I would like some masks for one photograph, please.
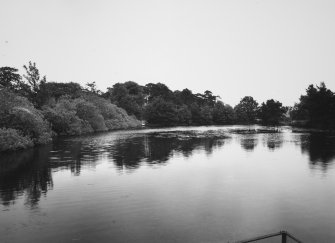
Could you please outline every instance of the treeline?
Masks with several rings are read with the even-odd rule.
[[[224,103],[220,99],[220,97],[207,90],[203,93],[193,93],[188,89],[172,91],[165,85],[161,83],[150,83],[144,86],[131,81],[123,83],[115,83],[103,96],[124,109],[130,114],[134,115],[139,119],[143,119],[150,125],[164,126],[183,125],[220,125],[243,124],[258,124],[275,126],[280,125],[298,125],[306,127],[330,130],[334,130],[335,126],[335,95],[333,91],[329,90],[323,82],[318,86],[310,85],[306,90],[306,94],[301,96],[299,102],[292,107],[284,107],[281,102],[271,99],[259,104],[252,96],[246,96],[242,98],[238,104],[234,107]]]
[[[123,83],[115,83],[103,96],[109,99],[114,103],[126,110],[129,114],[133,114],[139,119],[144,119],[148,124],[161,126],[186,125],[210,125],[247,124],[261,123],[267,125],[278,125],[285,121],[288,108],[283,106],[281,102],[271,99],[260,105],[250,96],[244,97],[237,106],[233,107],[220,101],[220,97],[207,90],[203,93],[198,93],[194,94],[191,90],[187,89],[172,91],[165,85],[161,83],[154,84],[152,83],[143,86],[131,81]]]
[[[0,67],[0,151],[24,148],[39,144],[48,143],[54,135],[79,135],[94,132],[140,127],[142,119],[150,126],[203,125],[257,124],[269,125],[293,124],[326,129],[334,129],[335,123],[335,94],[322,83],[318,86],[311,85],[306,89],[306,94],[301,96],[299,102],[292,107],[284,107],[281,102],[271,99],[259,104],[252,96],[246,96],[234,107],[222,102],[220,97],[207,90],[203,93],[194,93],[188,89],[172,91],[165,85],[161,83],[150,83],[143,86],[131,81],[115,84],[104,92],[97,89],[95,82],[89,83],[84,87],[72,82],[64,83],[48,82],[45,76],[41,76],[35,63],[29,62],[28,66],[23,66],[26,74],[21,76],[16,68],[8,67]]]
[[[95,132],[140,127],[141,123],[135,116],[131,116],[123,109],[110,102],[110,100],[103,98],[99,92],[95,90],[95,86],[93,82],[85,88],[76,83],[65,83],[47,82],[46,77],[41,77],[35,63],[29,62],[29,65],[24,67],[26,74],[22,76],[18,74],[18,70],[10,67],[0,67],[0,151],[20,149],[50,142],[53,136],[62,135],[80,135]]]

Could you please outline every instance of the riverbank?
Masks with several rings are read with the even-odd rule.
[[[90,93],[81,93],[79,97],[74,98],[67,96],[63,96],[56,100],[52,99],[42,106],[37,108],[25,97],[23,97],[7,89],[2,89],[0,93],[0,152],[19,150],[50,143],[54,137],[61,136],[75,136],[99,132],[103,132],[124,129],[140,128],[142,124],[135,116],[128,115],[126,111],[105,99]]]
[[[50,143],[54,140],[65,138],[78,137],[85,135],[102,134],[106,132],[109,132],[125,130],[150,129],[159,129],[163,128],[168,129],[178,128],[199,127],[203,126],[166,126],[150,125],[144,126],[138,121],[131,124],[122,122],[118,125],[114,126],[114,129],[109,129],[105,131],[93,131],[80,134],[66,134],[58,135],[54,133],[52,139],[48,140],[44,143],[34,144],[31,139],[22,135],[23,134],[14,129],[0,129],[0,153],[11,152],[18,150],[22,150],[34,147],[34,146],[43,145]],[[234,134],[251,134],[274,133],[281,133],[284,128],[290,128],[293,133],[300,133],[304,132],[311,133],[325,133],[334,134],[333,131],[311,128],[292,126],[284,125],[286,126],[263,126],[259,124],[253,124],[240,129],[239,127],[244,125],[236,124],[231,125],[211,125],[205,127],[210,127],[212,126],[216,128],[222,126],[223,128],[228,126],[237,126],[233,129],[228,129],[228,132]],[[213,132],[209,133],[213,135]],[[223,134],[219,134],[220,137]]]
[[[139,129],[143,127],[141,125],[137,125],[133,126],[129,125],[126,128],[124,124],[118,126],[118,128],[112,129],[105,131],[93,131],[75,135],[55,135],[49,139],[43,142],[39,143],[35,143],[32,139],[27,136],[24,136],[22,132],[18,130],[9,128],[9,129],[4,128],[0,128],[0,153],[13,152],[19,150],[23,150],[39,146],[40,145],[46,145],[57,139],[67,137],[79,137],[83,135],[97,134],[102,133],[123,130],[128,130]]]

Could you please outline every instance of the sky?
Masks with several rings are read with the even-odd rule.
[[[41,74],[46,75],[48,81],[65,82],[77,82],[83,85],[95,81],[99,89],[103,91],[117,82],[134,81],[142,85],[160,82],[165,84],[172,90],[181,90],[187,88],[196,93],[208,90],[221,97],[222,101],[235,106],[243,96],[252,96],[260,103],[272,98],[280,101],[285,105],[293,105],[305,91],[309,84],[318,84],[322,81],[335,92],[335,1],[307,0],[140,0],[0,0],[0,66],[16,67],[23,73],[22,66],[30,61],[36,62]]]

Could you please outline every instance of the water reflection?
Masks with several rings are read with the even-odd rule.
[[[256,134],[246,134],[240,137],[240,143],[242,148],[248,152],[251,152],[257,147],[258,143],[258,135]]]
[[[0,180],[0,200],[3,205],[7,206],[11,203],[20,195],[25,194],[25,204],[36,208],[41,196],[46,194],[49,189],[52,189],[53,185],[50,167],[48,163],[46,163],[48,156],[48,146],[37,150],[32,149],[13,154],[7,154],[1,155]]]
[[[327,172],[328,167],[334,162],[335,158],[335,137],[333,136],[323,134],[313,133],[311,134],[302,134],[300,137],[300,141],[301,149],[304,154],[308,154],[310,163],[310,169],[320,169]]]
[[[155,164],[165,164],[174,153],[180,153],[183,157],[188,157],[192,155],[193,151],[200,150],[205,151],[207,155],[211,154],[215,148],[218,148],[224,145],[225,140],[228,137],[216,136],[200,136],[197,134],[186,132],[182,133],[178,132],[171,132],[167,133],[160,133],[158,134],[154,133],[129,139],[118,139],[112,147],[113,152],[108,155],[114,162],[118,169],[122,170],[125,169],[131,170],[139,167],[140,163]]]
[[[200,132],[192,131],[178,131],[142,133],[108,134],[56,141],[51,145],[14,153],[0,155],[0,203],[7,207],[20,196],[24,196],[26,204],[32,207],[36,207],[41,197],[53,188],[52,172],[63,170],[70,170],[73,176],[79,176],[83,169],[95,168],[99,163],[105,159],[114,164],[117,170],[129,172],[136,170],[142,165],[164,165],[174,156],[190,157],[196,152],[201,151],[209,156],[217,149],[234,140],[247,152],[253,152],[260,142],[267,149],[263,152],[269,151],[273,152],[282,147],[284,143],[284,135],[280,133],[254,134],[228,134],[222,130]],[[335,137],[318,134],[304,134],[296,135],[290,134],[290,139],[299,144],[303,153],[308,154],[311,169],[321,169],[326,172],[329,166],[335,159]]]
[[[83,166],[88,167],[95,167],[97,162],[102,155],[99,149],[103,144],[94,143],[94,140],[88,139],[86,144],[84,140],[77,140],[61,141],[55,142],[51,150],[49,150],[48,159],[51,167],[55,170],[65,169],[69,169],[74,176],[79,176]]]
[[[131,135],[118,138],[107,136],[100,136],[56,141],[51,145],[23,151],[1,155],[0,172],[0,201],[5,207],[16,201],[18,196],[22,195],[26,195],[26,204],[32,207],[37,206],[41,196],[46,194],[48,190],[53,188],[52,177],[52,172],[63,170],[70,170],[74,176],[79,176],[83,167],[88,168],[94,168],[101,159],[107,157],[108,160],[114,163],[117,169],[122,170],[131,171],[140,167],[141,163],[145,163],[149,165],[160,164],[165,164],[174,153],[179,153],[185,157],[190,157],[195,150],[204,150],[208,155],[212,153],[214,148],[218,148],[223,146],[225,137],[223,134],[209,134],[189,132],[170,132],[168,133],[159,133]]]
[[[128,139],[120,139],[116,140],[114,144],[112,145],[110,149],[110,153],[108,153],[108,158],[112,161],[114,162],[117,167],[118,168],[122,170],[125,169],[129,169],[129,170],[138,168],[140,164],[140,163],[145,156],[146,153],[144,147],[148,145],[143,144],[146,140],[142,137],[134,137],[136,138]]]
[[[271,151],[275,151],[277,149],[281,148],[283,144],[284,140],[283,135],[282,133],[275,133],[271,134],[264,134],[263,139],[263,144],[266,144],[267,148]]]

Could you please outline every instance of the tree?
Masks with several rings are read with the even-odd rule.
[[[225,105],[223,102],[219,101],[215,104],[213,111],[213,120],[215,124],[221,124],[219,125],[229,124],[233,124],[235,115],[234,113],[234,109],[229,105]]]
[[[190,125],[192,121],[192,116],[191,112],[187,106],[185,105],[183,105],[177,108],[177,110],[178,124],[183,125]]]
[[[118,83],[114,84],[112,88],[108,88],[108,93],[107,97],[109,97],[112,103],[113,103],[122,108],[126,110],[129,115],[135,115],[138,119],[142,119],[143,113],[143,108],[145,101],[143,87],[134,82],[130,81],[123,83]]]
[[[203,125],[211,125],[213,122],[213,109],[209,106],[205,105],[200,108],[200,124]]]
[[[162,98],[161,97],[157,97],[149,103],[146,107],[145,112],[145,116],[146,120],[149,124],[160,125],[168,126],[169,125],[174,125],[179,122],[178,121],[178,114],[174,104],[172,102],[166,101]]]
[[[160,97],[167,101],[171,101],[173,97],[172,91],[164,84],[160,83],[155,84],[151,83],[145,85],[144,91],[147,96],[148,101],[150,102],[156,98]]]
[[[98,88],[97,90],[96,82],[94,81],[90,83],[86,83],[86,91],[88,91],[92,93],[97,95],[101,95],[102,93]]]
[[[259,110],[259,117],[262,121],[263,124],[268,125],[278,125],[284,118],[284,114],[286,113],[287,109],[281,105],[283,104],[278,101],[276,101],[272,99],[268,100],[267,99],[266,103],[263,102]]]
[[[290,115],[291,120],[296,121],[304,121],[308,120],[308,111],[303,107],[301,103],[295,103],[293,107],[291,108],[289,113]]]
[[[18,72],[18,69],[10,67],[1,67],[0,70],[0,89],[1,87],[6,88],[8,88],[12,90],[16,90],[20,87],[21,79],[22,79],[20,75],[16,72]]]
[[[236,105],[234,109],[236,116],[237,121],[244,124],[251,124],[256,122],[257,113],[258,109],[258,103],[250,96],[245,96],[240,102],[238,105]]]
[[[187,89],[183,89],[180,93],[180,98],[182,103],[188,106],[189,106],[193,103],[196,102],[196,98],[194,94],[193,94],[191,90]]]
[[[202,117],[203,117],[200,110],[201,109],[200,105],[197,105],[199,104],[195,102],[193,103],[189,106],[189,108],[191,112],[192,120],[192,124],[196,125],[201,124],[202,124]]]
[[[30,60],[28,66],[25,65],[23,66],[27,74],[22,76],[26,79],[26,84],[24,88],[26,93],[27,93],[29,99],[36,105],[40,106],[42,104],[41,103],[38,98],[40,98],[38,96],[40,89],[41,85],[45,84],[46,82],[46,76],[41,77],[38,69],[35,62],[33,64]]]
[[[207,105],[205,106],[213,107],[215,107],[214,106],[216,102],[217,98],[220,98],[220,96],[214,96],[212,92],[208,90],[207,89],[204,93],[204,94],[199,93],[195,94],[195,97],[199,105],[200,104],[202,106]]]
[[[16,129],[24,136],[28,137],[36,144],[45,144],[51,140],[51,131],[47,122],[45,121],[43,116],[40,111],[35,108],[32,103],[28,101],[26,97],[22,97],[11,91],[7,89],[0,90],[0,127]]]
[[[104,119],[99,110],[96,106],[90,102],[83,99],[77,99],[76,102],[76,115],[81,119],[85,121],[89,122],[94,131],[107,131],[107,128]]]
[[[40,85],[39,97],[42,102],[43,106],[50,98],[57,100],[63,96],[67,96],[73,98],[77,98],[81,96],[82,96],[82,87],[77,83],[70,82],[68,83],[48,82]]]
[[[319,86],[314,87],[314,85],[310,85],[306,90],[306,95],[302,95],[300,98],[300,102],[296,105],[293,113],[291,113],[293,116],[299,114],[303,114],[307,120],[307,125],[312,127],[323,128],[335,128],[335,102],[334,104],[335,97],[334,93],[326,87],[325,83],[321,82]]]
[[[205,101],[205,104],[211,107],[215,107],[214,106],[216,102],[217,98],[220,98],[220,96],[214,96],[212,92],[208,90],[207,89],[204,93],[203,97]]]

